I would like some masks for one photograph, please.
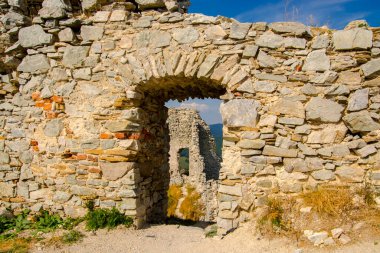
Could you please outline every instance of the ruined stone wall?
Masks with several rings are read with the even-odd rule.
[[[294,194],[326,184],[335,185],[347,185],[353,188],[368,185],[378,189],[380,185],[379,119],[380,97],[380,32],[378,28],[369,28],[365,22],[354,22],[343,31],[335,31],[324,28],[311,28],[299,23],[239,23],[231,19],[176,12],[166,12],[162,1],[150,0],[160,6],[137,13],[114,4],[97,5],[96,11],[87,10],[86,15],[74,15],[64,0],[45,0],[45,10],[34,17],[18,16],[2,0],[2,25],[0,38],[7,42],[1,58],[0,121],[0,183],[1,205],[16,208],[48,209],[71,216],[83,215],[85,200],[94,199],[97,206],[118,208],[135,217],[138,224],[164,218],[167,202],[166,193],[169,182],[167,111],[164,106],[165,101],[172,99],[182,100],[191,97],[221,97],[224,101],[221,108],[224,124],[223,162],[219,177],[218,202],[218,225],[227,232],[249,218],[252,210],[265,204],[268,194]],[[51,12],[50,3],[55,11]]]
[[[205,206],[204,210],[205,216],[202,220],[209,221],[215,221],[217,210],[217,180],[219,176],[220,166],[220,159],[216,153],[216,147],[210,129],[195,110],[187,109],[169,109],[168,118],[167,123],[168,123],[170,142],[169,160],[170,172],[170,184],[181,185],[184,192],[188,184],[194,187],[201,195],[202,202]],[[184,148],[189,148],[189,175],[181,175],[179,168],[179,151]]]

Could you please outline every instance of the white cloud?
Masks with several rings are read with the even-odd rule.
[[[298,21],[310,25],[316,25],[318,26],[327,25],[333,28],[342,28],[350,21],[357,19],[362,19],[371,13],[369,12],[347,11],[345,4],[360,0],[314,0],[302,1],[290,0],[288,1],[284,0],[276,3],[259,6],[246,12],[240,14],[235,17],[239,21],[243,22],[264,21],[268,22],[285,21]]]
[[[192,109],[196,110],[200,112],[205,112],[209,111],[210,107],[209,105],[203,103],[187,102],[182,102],[179,107],[184,108]]]

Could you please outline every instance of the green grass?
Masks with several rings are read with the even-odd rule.
[[[115,208],[111,209],[89,209],[89,211],[86,216],[85,221],[86,219],[86,228],[90,230],[95,230],[103,228],[106,228],[111,229],[116,227],[119,225],[125,225],[126,227],[130,227],[133,223],[133,219],[130,217],[126,216],[118,210]]]
[[[65,233],[62,237],[62,242],[66,244],[72,244],[82,240],[84,236],[81,232],[74,230],[70,230],[69,232]]]

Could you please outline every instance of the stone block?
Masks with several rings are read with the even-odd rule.
[[[119,179],[126,175],[127,173],[135,168],[135,163],[127,162],[107,163],[102,163],[104,162],[100,163],[100,167],[102,171],[103,177],[108,180],[114,181]]]
[[[340,31],[336,31],[333,35],[333,43],[336,50],[344,50],[363,49],[365,50],[372,47],[372,43],[373,35],[372,31],[371,31],[364,29],[359,28],[355,28],[355,29]]]
[[[258,118],[258,114],[257,112],[260,108],[260,104],[258,101],[249,99],[234,99],[236,100],[231,100],[221,105],[220,110],[223,120],[224,125],[228,127],[256,127],[257,122]]]
[[[271,156],[284,157],[292,158],[297,157],[298,153],[298,151],[294,149],[287,149],[270,146],[266,145],[264,148],[263,153],[263,155]]]

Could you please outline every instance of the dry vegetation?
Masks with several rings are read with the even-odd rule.
[[[354,241],[357,236],[355,225],[362,224],[362,232],[371,236],[380,235],[380,211],[374,204],[374,192],[368,188],[361,189],[360,191],[353,191],[346,187],[319,187],[317,190],[304,193],[298,196],[270,197],[265,210],[260,216],[257,227],[260,233],[265,236],[283,235],[301,241],[304,230],[323,231],[330,231],[335,228],[344,228]]]
[[[184,220],[199,221],[204,215],[204,206],[201,200],[201,196],[192,185],[186,185],[186,195],[182,194],[182,186],[178,185],[170,185],[168,192],[168,202],[167,217],[175,217],[177,208],[180,201],[183,197],[183,199],[179,207],[179,213],[183,216],[177,218],[183,218]]]
[[[176,211],[179,200],[180,199],[182,195],[181,186],[179,185],[170,185],[169,189],[168,190],[168,204],[167,215],[168,217],[172,217],[175,216],[175,211]]]

